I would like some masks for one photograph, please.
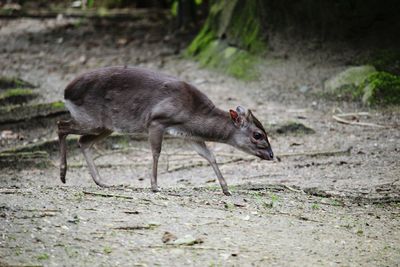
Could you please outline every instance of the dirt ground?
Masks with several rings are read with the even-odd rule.
[[[242,105],[251,109],[268,129],[288,121],[297,121],[315,130],[315,134],[271,134],[270,141],[281,161],[266,162],[237,151],[226,145],[210,143],[233,195],[229,198],[221,193],[211,167],[185,145],[184,141],[168,139],[164,143],[159,172],[160,193],[150,193],[149,180],[151,154],[147,142],[135,139],[106,146],[100,144],[95,148],[96,162],[105,181],[116,186],[106,189],[98,188],[91,179],[82,156],[73,145],[68,158],[70,166],[65,186],[59,181],[58,153],[51,154],[52,165],[47,168],[0,169],[0,265],[23,266],[318,266],[398,266],[400,262],[400,142],[399,109],[369,109],[353,103],[340,103],[315,97],[323,89],[322,82],[347,66],[351,50],[338,53],[307,49],[276,49],[267,55],[260,68],[261,76],[257,82],[243,82],[211,70],[201,69],[198,64],[181,57],[177,52],[186,45],[167,33],[167,22],[142,21],[114,23],[61,18],[56,19],[28,19],[0,20],[0,75],[20,77],[38,86],[41,97],[35,102],[49,102],[63,99],[63,88],[78,74],[94,68],[113,65],[132,65],[157,69],[191,82],[208,95],[219,107],[227,109]],[[55,125],[39,124],[32,127],[1,126],[2,131],[9,127],[26,137],[16,145],[55,139]],[[359,120],[387,126],[383,128],[341,124],[332,119],[332,114],[365,111],[370,115]],[[12,142],[1,149],[12,148],[17,144]],[[307,87],[309,92],[300,89]]]

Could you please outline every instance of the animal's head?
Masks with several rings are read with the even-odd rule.
[[[247,110],[239,105],[236,110],[230,110],[230,115],[232,122],[237,129],[233,137],[233,141],[232,145],[241,150],[245,152],[259,157],[266,160],[273,160],[274,155],[270,144],[268,140],[267,134],[264,128],[258,119],[252,114],[251,110]]]

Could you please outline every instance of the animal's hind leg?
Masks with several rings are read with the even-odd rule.
[[[58,129],[58,133],[61,159],[60,164],[60,178],[63,183],[67,181],[65,180],[67,169],[66,146],[66,139],[69,134],[87,135],[88,134],[98,134],[102,133],[105,129],[99,128],[92,129],[83,127],[72,120],[64,121],[66,120],[62,120],[57,122]]]
[[[84,135],[79,139],[79,143],[82,152],[88,165],[89,171],[93,179],[96,184],[102,187],[107,187],[107,185],[102,182],[98,171],[94,163],[91,153],[90,149],[93,145],[94,143],[99,141],[105,138],[111,134],[113,132],[110,130],[104,130],[103,132],[97,135],[89,134],[91,135]]]

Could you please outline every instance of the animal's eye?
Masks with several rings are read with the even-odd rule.
[[[254,132],[253,134],[253,138],[257,140],[258,140],[262,139],[263,135],[262,134],[258,132]]]

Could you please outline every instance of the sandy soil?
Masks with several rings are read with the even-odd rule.
[[[289,52],[277,49],[265,57],[259,81],[246,83],[200,67],[194,62],[183,59],[176,53],[183,45],[168,35],[165,22],[138,21],[118,24],[61,19],[31,20],[33,19],[0,20],[0,74],[20,77],[37,85],[42,97],[36,102],[48,102],[62,99],[64,86],[77,74],[97,67],[113,65],[138,65],[160,70],[191,82],[208,95],[218,106],[227,109],[242,105],[251,109],[268,128],[287,121],[297,121],[316,130],[313,135],[273,134],[269,137],[275,153],[282,161],[264,162],[221,144],[209,144],[215,153],[233,194],[230,198],[222,195],[211,168],[180,140],[166,140],[161,157],[159,183],[163,191],[154,195],[149,189],[150,150],[146,141],[132,141],[110,147],[96,146],[96,161],[105,180],[116,187],[106,189],[97,188],[91,179],[81,154],[72,147],[69,156],[70,167],[65,186],[58,179],[58,154],[51,155],[55,165],[45,169],[0,170],[0,265],[43,266],[251,266],[397,266],[400,262],[400,205],[400,151],[399,111],[395,109],[374,110],[363,108],[353,103],[338,103],[318,98],[312,94],[322,91],[323,81],[347,66],[348,56],[312,50]],[[332,117],[333,112],[353,112],[366,111],[371,115],[361,120],[389,126],[382,128],[338,124]],[[22,127],[19,134],[27,136],[24,143],[55,138],[55,129],[45,124],[36,126],[34,135]],[[350,147],[352,152],[326,156],[309,156],[300,154],[312,151],[345,151]],[[183,244],[161,241],[166,231],[181,239],[188,236]],[[309,86],[310,91],[303,94],[299,88]],[[199,244],[187,244],[188,240]]]

